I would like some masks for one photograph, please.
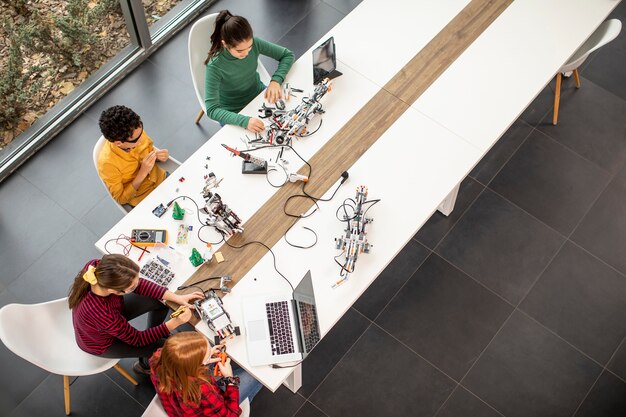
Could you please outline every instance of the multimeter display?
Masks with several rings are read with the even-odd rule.
[[[167,231],[160,229],[133,229],[131,233],[131,240],[135,245],[142,246],[152,246],[158,243],[167,243]]]

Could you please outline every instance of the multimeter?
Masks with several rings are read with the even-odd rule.
[[[130,239],[133,244],[137,246],[153,246],[158,243],[167,244],[167,230],[159,229],[133,229],[131,233]]]

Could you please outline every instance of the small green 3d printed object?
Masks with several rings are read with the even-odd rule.
[[[196,267],[204,263],[204,260],[200,253],[194,248],[193,247],[191,255],[189,259],[193,266]]]
[[[173,211],[172,215],[173,219],[178,220],[182,220],[184,216],[185,212],[185,210],[181,208],[177,202],[174,202]]]

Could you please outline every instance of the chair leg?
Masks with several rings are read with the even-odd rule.
[[[196,118],[195,123],[196,124],[198,124],[203,116],[204,115],[204,111],[201,109]]]
[[[70,387],[69,376],[63,376],[64,392],[65,411],[66,415],[70,415]]]
[[[553,124],[553,125],[557,125],[560,98],[560,94],[561,84],[562,75],[560,72],[557,74],[556,81],[555,95],[554,102]]]
[[[119,364],[114,365],[114,369],[116,370],[123,376],[128,380],[134,385],[137,386],[138,384],[138,382],[118,363]]]
[[[575,81],[576,88],[580,88],[580,81],[579,74],[577,69],[574,69],[573,72],[574,77]]]

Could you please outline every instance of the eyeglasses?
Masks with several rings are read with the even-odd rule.
[[[143,128],[143,124],[141,121],[140,127],[141,125],[141,130],[140,134],[134,139],[132,140],[128,140],[125,142],[130,143],[134,143],[138,141],[141,137],[143,133],[144,129]]]

